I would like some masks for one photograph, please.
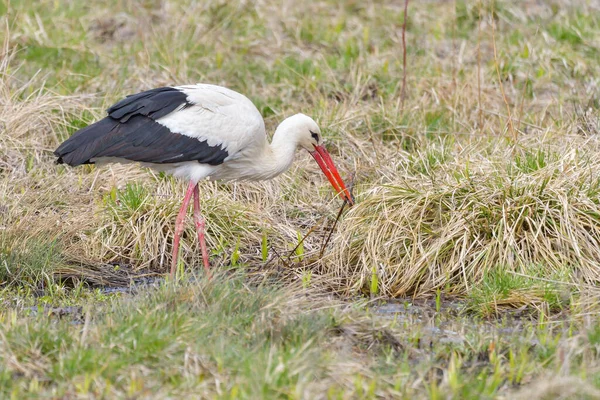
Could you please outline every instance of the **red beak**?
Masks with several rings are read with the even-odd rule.
[[[339,196],[341,196],[350,206],[354,205],[354,200],[351,194],[346,187],[329,154],[323,146],[315,146],[315,151],[309,152],[313,157]]]

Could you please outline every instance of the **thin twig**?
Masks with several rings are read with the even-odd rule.
[[[482,10],[481,0],[480,0],[478,6],[478,12],[479,16],[478,21],[477,47],[477,74],[478,96],[479,120],[480,134],[483,134],[483,114],[481,100],[482,95],[481,88],[481,50],[480,46],[481,38],[481,23],[482,15],[481,8]]]
[[[283,257],[279,254],[275,248],[276,247],[271,246],[271,249],[282,262],[284,263],[285,267],[289,269],[290,267],[290,266]],[[265,266],[269,264],[267,262],[267,264]]]
[[[523,116],[524,102],[525,99],[527,86],[531,81],[529,77],[531,74],[533,63],[530,63],[527,73],[526,79],[523,88],[521,95],[521,99],[518,112],[517,126],[517,130],[521,125],[521,121]],[[535,37],[537,37],[539,30],[539,26],[534,36]]]
[[[501,77],[499,68],[499,64],[497,54],[495,34],[495,27],[493,1],[492,3],[492,16],[491,14],[492,22],[492,40],[494,56],[495,66],[497,74],[498,80],[499,85],[503,100],[507,109],[509,130],[513,140],[513,145],[517,140],[517,135],[513,125],[512,119],[512,115],[504,89]]]
[[[306,234],[290,252],[287,257],[288,261],[294,253],[305,240],[311,234],[315,231],[316,227],[320,225],[325,218],[325,216],[324,215],[317,223],[312,226]]]
[[[344,209],[347,204],[346,198],[339,211],[332,227],[330,230],[326,239],[323,243],[319,255],[319,259],[323,256],[325,249],[328,244],[332,234],[339,220]],[[349,181],[348,190],[349,194],[353,199],[353,188],[354,190],[356,171],[350,177]]]
[[[325,249],[328,244],[333,232],[334,231],[338,221],[339,220],[344,209],[347,203],[347,199],[344,199],[344,201],[339,211],[332,227],[330,230],[326,239],[322,245],[321,250],[319,254],[319,259],[323,256]]]
[[[459,56],[460,51],[457,51],[456,35],[457,13],[456,14],[457,7],[456,0],[454,0],[454,15],[451,32],[452,52],[453,57],[452,58],[452,92],[455,93],[455,97],[456,99],[457,76]]]
[[[406,68],[407,64],[406,59],[406,34],[407,14],[408,4],[409,0],[405,0],[404,7],[404,18],[402,28],[402,35],[403,57],[403,78],[400,97],[401,105],[401,113],[404,109],[404,103],[406,95]]]

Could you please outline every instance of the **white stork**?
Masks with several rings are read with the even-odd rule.
[[[192,194],[194,195],[194,219],[201,248],[204,266],[208,274],[209,264],[204,234],[205,223],[200,213],[198,182],[204,178],[227,180],[263,180],[272,178],[287,170],[292,163],[296,149],[303,148],[309,151],[339,196],[351,205],[354,201],[322,143],[321,131],[313,119],[303,114],[296,114],[286,119],[277,127],[271,144],[268,143],[263,118],[252,102],[244,95],[223,87],[206,84],[192,85],[157,88],[126,97],[109,108],[107,117],[76,132],[56,149],[57,162],[75,166],[86,164],[110,162],[135,162],[188,180],[189,184],[176,220],[171,271],[172,277],[176,270],[180,238],[183,230],[183,223]]]

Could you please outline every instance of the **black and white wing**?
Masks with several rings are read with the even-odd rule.
[[[241,94],[219,86],[200,84],[187,86],[157,88],[126,97],[109,108],[107,117],[78,131],[58,147],[54,153],[58,158],[57,162],[73,166],[90,163],[106,158],[161,164],[195,161],[202,164],[219,165],[246,147],[266,141],[263,118],[251,101]]]

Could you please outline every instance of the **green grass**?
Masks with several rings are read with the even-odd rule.
[[[27,283],[35,285],[40,282],[52,281],[52,271],[64,261],[61,255],[60,246],[56,241],[41,238],[37,239],[9,238],[2,235],[0,243],[0,280],[4,285],[9,284],[23,284]]]
[[[487,272],[480,283],[474,286],[467,296],[467,305],[473,312],[487,317],[494,316],[499,317],[508,310],[522,309],[528,306],[534,307],[543,312],[550,313],[556,313],[568,309],[569,303],[572,299],[571,287],[565,284],[568,280],[568,271],[555,273],[550,276],[544,275],[548,272],[543,268],[537,267],[538,275],[531,276],[512,272],[505,266],[500,266],[495,269]],[[537,268],[531,268],[535,272]]]
[[[592,397],[598,392],[583,382],[599,380],[597,341],[599,325],[580,318],[565,320],[561,318],[502,319],[494,326],[476,318],[456,314],[455,303],[441,300],[436,311],[432,301],[368,307],[357,303],[352,309],[339,309],[331,299],[297,289],[286,289],[272,283],[248,283],[248,276],[236,274],[230,277],[218,276],[211,281],[184,278],[179,284],[163,283],[128,294],[105,295],[82,288],[68,290],[57,288],[58,293],[49,304],[44,297],[32,302],[30,295],[12,290],[1,291],[0,298],[12,306],[0,313],[0,334],[5,344],[0,352],[0,393],[5,397],[86,395],[97,397],[160,397],[190,395],[203,398],[371,398],[390,397],[403,398],[428,397],[493,398],[500,393],[511,393],[531,383],[541,369],[548,374],[567,374],[572,377],[570,390]]]

